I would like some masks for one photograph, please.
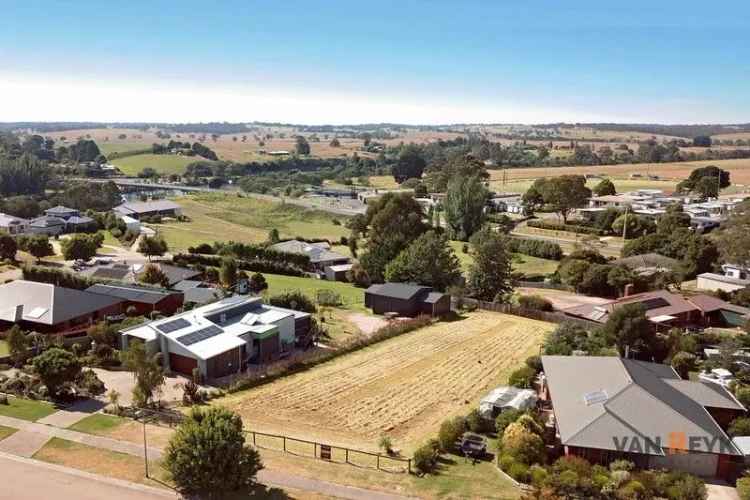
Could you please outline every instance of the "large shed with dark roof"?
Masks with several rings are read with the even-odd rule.
[[[375,314],[394,313],[403,316],[416,316],[420,314],[425,314],[433,316],[441,316],[450,312],[451,302],[450,296],[440,292],[434,291],[432,287],[401,283],[385,283],[370,286],[365,292],[365,306],[372,309]]]

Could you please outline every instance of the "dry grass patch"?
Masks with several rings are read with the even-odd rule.
[[[160,484],[146,478],[143,458],[93,447],[58,438],[53,438],[33,456],[34,459],[56,464],[110,477],[154,486]],[[164,475],[157,462],[149,460],[150,472]]]
[[[241,392],[215,401],[242,414],[249,429],[369,450],[375,449],[378,436],[389,434],[401,449],[410,450],[437,431],[440,422],[452,415],[467,413],[489,389],[506,382],[508,374],[530,355],[537,352],[544,336],[555,325],[519,317],[486,312],[475,312],[458,321],[444,322],[387,340],[298,374],[289,376],[260,387]]]

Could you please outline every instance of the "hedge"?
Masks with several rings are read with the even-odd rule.
[[[261,245],[254,245],[235,242],[231,241],[227,243],[219,243],[215,244],[215,253],[221,255],[230,255],[240,259],[249,260],[257,260],[276,261],[293,265],[305,269],[310,269],[310,259],[308,255],[302,254],[278,251]],[[199,247],[193,250],[201,249]]]
[[[81,275],[68,272],[58,269],[36,266],[24,266],[23,271],[23,279],[36,282],[47,283],[66,288],[70,288],[79,290],[83,290],[97,283],[106,283],[106,280],[95,280]]]
[[[259,259],[251,260],[237,259],[237,263],[238,269],[253,272],[277,274],[300,277],[306,275],[306,269],[300,267],[289,263],[271,260]],[[216,267],[220,267],[222,262],[222,257],[213,255],[189,254],[178,254],[173,257],[173,262],[178,265],[183,264],[198,265]]]
[[[536,219],[527,221],[528,227],[550,230],[571,232],[581,234],[588,234],[592,235],[603,236],[607,234],[607,232],[597,228],[579,224],[548,222],[540,219]]]
[[[509,241],[509,247],[510,251],[544,259],[555,260],[561,260],[563,256],[563,251],[559,244],[552,242],[540,240],[519,238],[511,238]]]

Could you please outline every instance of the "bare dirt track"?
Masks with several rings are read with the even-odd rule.
[[[239,412],[250,429],[364,449],[373,449],[382,433],[390,435],[399,448],[410,449],[436,433],[440,422],[452,415],[468,413],[474,404],[490,389],[505,382],[510,372],[520,366],[528,356],[536,353],[545,333],[551,331],[555,325],[519,317],[478,311],[459,321],[441,323],[385,341],[318,366],[306,372],[280,379],[272,383],[218,400],[217,404],[223,405]]]

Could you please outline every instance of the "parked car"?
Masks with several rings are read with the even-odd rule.
[[[734,381],[734,377],[730,371],[722,368],[718,368],[711,370],[711,372],[701,372],[698,376],[699,380],[712,383],[718,384],[724,387],[728,387],[730,383]]]
[[[481,458],[485,456],[487,452],[487,442],[484,437],[470,432],[466,432],[462,436],[459,447],[461,451],[465,456],[469,456],[475,458]]]

